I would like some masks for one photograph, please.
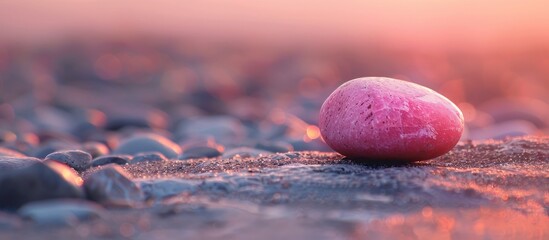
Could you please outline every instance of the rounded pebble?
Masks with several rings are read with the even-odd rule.
[[[237,147],[239,148],[234,148],[226,151],[222,156],[224,158],[232,158],[238,156],[243,157],[241,158],[254,157],[260,157],[258,156],[273,154],[272,152],[268,151],[262,150],[246,147]]]
[[[118,165],[108,165],[89,175],[84,181],[84,187],[86,194],[89,199],[105,205],[122,206],[132,206],[139,203],[145,198],[139,186],[130,179],[131,178],[127,172]]]
[[[144,162],[152,162],[167,161],[167,158],[162,154],[158,152],[148,152],[144,153],[141,153],[134,156],[129,163],[132,164],[134,164]]]
[[[66,164],[71,167],[78,171],[83,171],[90,167],[91,163],[92,157],[89,153],[83,151],[77,150],[68,150],[66,151],[61,151],[52,153],[46,156],[45,160],[50,160],[60,162]]]
[[[29,202],[40,200],[59,198],[82,198],[84,195],[80,186],[83,180],[76,174],[74,170],[63,164],[52,162],[45,164],[38,162],[30,166],[3,174],[0,174],[0,208],[17,208]]]
[[[125,154],[134,155],[139,153],[150,152],[159,152],[168,158],[173,159],[177,157],[181,152],[181,148],[177,144],[166,138],[162,136],[154,134],[141,134],[129,138],[122,141],[118,147],[112,152],[115,154]]]
[[[185,150],[183,154],[178,157],[179,160],[184,160],[196,158],[212,158],[217,157],[221,155],[223,151],[219,151],[223,149],[222,148],[210,146],[194,146],[196,147],[189,148]]]
[[[414,83],[389,78],[375,77],[353,79],[345,83],[335,90],[326,100],[320,109],[319,125],[323,139],[334,150],[346,156],[366,160],[382,160],[408,162],[430,159],[441,155],[452,149],[459,140],[464,128],[464,122],[462,113],[450,100],[430,89]]]
[[[256,143],[254,147],[258,149],[264,150],[272,152],[277,153],[289,152],[294,150],[294,147],[289,143],[281,141],[263,141]]]
[[[0,156],[0,174],[6,172],[16,169],[20,169],[31,165],[38,162],[42,162],[39,159],[30,157],[18,157],[4,156]]]
[[[94,159],[92,162],[91,166],[94,167],[110,164],[114,164],[123,165],[128,164],[132,157],[133,156],[127,155],[104,155],[106,156],[101,156]]]

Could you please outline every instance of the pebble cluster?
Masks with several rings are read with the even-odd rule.
[[[147,205],[147,197],[140,183],[122,167],[136,166],[145,170],[147,164],[158,163],[176,163],[199,159],[212,159],[229,161],[233,158],[244,158],[268,156],[277,153],[284,153],[296,150],[314,150],[327,151],[331,150],[318,138],[310,138],[307,130],[311,125],[288,113],[279,113],[276,120],[266,118],[263,122],[247,122],[239,118],[228,116],[203,116],[199,118],[190,119],[159,115],[153,116],[109,117],[97,110],[64,109],[59,106],[50,106],[32,110],[33,114],[29,116],[16,114],[11,121],[3,122],[4,126],[13,127],[1,129],[0,141],[0,212],[5,211],[18,214],[22,218],[29,219],[39,224],[67,224],[103,216],[106,208],[139,208]],[[166,124],[160,127],[154,123],[159,118],[174,123],[170,125]],[[68,125],[57,124],[60,120]],[[32,133],[23,129],[33,129]]]

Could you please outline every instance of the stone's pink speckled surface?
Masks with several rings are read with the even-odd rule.
[[[463,116],[458,107],[445,97],[430,89],[414,83],[389,78],[377,77],[366,77],[348,81],[336,89],[327,99],[321,107],[319,125],[323,139],[334,150],[346,156],[359,159],[409,162],[430,159],[444,154],[453,148],[459,140],[463,131]]]

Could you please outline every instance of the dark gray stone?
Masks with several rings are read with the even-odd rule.
[[[150,152],[159,152],[168,158],[172,159],[177,157],[181,152],[181,148],[177,144],[166,138],[162,136],[154,134],[141,134],[129,138],[122,141],[118,147],[112,152],[115,154],[125,154],[134,155],[139,153]]]
[[[4,156],[0,156],[0,174],[11,171],[16,169],[20,169],[31,165],[38,162],[42,162],[39,159],[30,157],[16,157]]]
[[[257,143],[253,146],[258,149],[259,149],[276,153],[281,153],[293,151],[294,149],[292,145],[286,142],[280,141],[262,141]]]
[[[144,195],[139,186],[130,179],[130,177],[126,171],[117,165],[108,165],[99,170],[88,175],[84,182],[84,188],[88,199],[95,201],[104,205],[113,206],[134,206],[141,203],[144,199]]]
[[[132,157],[133,156],[127,155],[104,155],[106,156],[101,156],[96,158],[92,161],[91,166],[94,167],[110,164],[113,164],[124,165],[129,163]]]
[[[72,143],[68,143],[63,141],[59,141],[51,140],[53,141],[49,141],[34,149],[29,153],[29,156],[35,157],[41,159],[43,159],[48,155],[55,152],[60,151],[75,149],[78,149],[78,145]]]
[[[71,167],[80,172],[85,170],[90,167],[92,158],[90,154],[86,152],[78,150],[68,150],[66,151],[61,151],[52,153],[46,156],[45,160],[57,161],[66,164]]]
[[[191,159],[196,158],[211,158],[220,156],[223,152],[219,150],[223,148],[209,146],[195,146],[184,150],[184,153],[178,157],[178,159],[183,160]]]
[[[145,162],[153,162],[166,161],[168,160],[165,156],[158,152],[148,152],[144,153],[141,153],[134,156],[129,163],[131,164],[135,164]]]
[[[4,174],[0,175],[0,208],[17,208],[29,202],[48,199],[61,198],[82,198],[84,195],[82,190],[78,184],[82,181],[72,169],[62,164],[55,162],[51,162],[46,164],[39,162],[27,167],[8,172]]]
[[[108,215],[103,207],[95,203],[83,200],[69,199],[59,199],[57,200],[49,200],[33,202],[27,204],[23,206],[18,210],[18,214],[22,217],[30,220],[37,224],[44,225],[72,225],[79,222],[96,218],[100,218]]]

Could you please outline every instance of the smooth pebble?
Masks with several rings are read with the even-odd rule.
[[[459,140],[464,128],[464,118],[458,107],[445,97],[430,89],[414,83],[389,78],[377,77],[367,77],[352,80],[345,83],[336,89],[326,100],[320,109],[319,125],[323,139],[334,150],[348,157],[364,160],[375,161],[388,161],[409,162],[430,159],[444,154],[452,149]]]

